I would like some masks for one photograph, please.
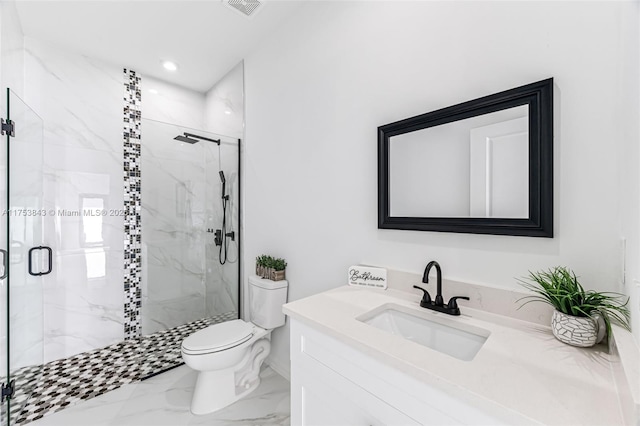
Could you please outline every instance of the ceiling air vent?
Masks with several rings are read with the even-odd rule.
[[[252,17],[256,15],[258,10],[263,2],[256,0],[223,0],[224,3],[229,7],[241,13],[247,17]]]

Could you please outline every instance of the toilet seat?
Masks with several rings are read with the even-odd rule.
[[[222,323],[214,324],[191,335],[182,342],[182,351],[186,354],[196,355],[213,353],[223,351],[240,345],[246,342],[252,338],[255,332],[255,325],[239,319]]]

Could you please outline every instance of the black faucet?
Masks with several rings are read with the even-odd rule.
[[[457,299],[461,299],[470,300],[469,297],[463,296],[455,296],[450,299],[447,305],[444,304],[444,300],[442,294],[442,277],[440,265],[436,261],[430,261],[427,265],[424,272],[422,282],[427,284],[429,281],[429,274],[432,267],[436,266],[437,286],[437,292],[435,301],[432,301],[430,295],[426,289],[413,285],[414,288],[422,290],[424,294],[420,304],[421,307],[452,315],[460,315],[460,310],[457,304]]]

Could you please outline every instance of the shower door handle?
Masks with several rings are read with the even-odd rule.
[[[2,254],[2,266],[3,268],[2,275],[0,275],[0,280],[5,279],[7,278],[9,269],[8,258],[8,251],[3,249],[0,249],[0,254]]]
[[[53,262],[52,249],[47,246],[38,246],[30,249],[28,253],[28,271],[30,275],[35,276],[39,276],[46,275],[52,272],[52,266]],[[48,267],[46,271],[42,272],[34,272],[33,267],[33,255],[32,257],[33,252],[39,250],[43,250],[43,249],[47,251],[48,255]]]

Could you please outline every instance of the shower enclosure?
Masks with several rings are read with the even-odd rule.
[[[240,302],[240,141],[234,138],[142,118],[141,131],[140,174],[142,278],[139,317],[142,332],[125,341],[124,327],[121,341],[62,359],[45,359],[45,322],[44,305],[48,292],[43,278],[60,266],[55,250],[57,242],[52,242],[53,249],[45,245],[45,227],[54,226],[57,237],[83,241],[77,255],[86,265],[77,272],[87,277],[86,288],[106,286],[104,279],[91,281],[94,268],[111,273],[98,263],[95,252],[106,249],[103,222],[93,213],[107,209],[118,214],[118,206],[108,206],[109,198],[100,194],[65,194],[63,199],[75,205],[44,205],[43,164],[45,140],[43,120],[12,91],[7,90],[2,117],[16,124],[2,123],[4,146],[0,153],[0,222],[0,287],[6,299],[0,306],[1,333],[0,337],[1,393],[1,423],[5,425],[23,424],[39,416],[38,411],[56,411],[68,404],[63,398],[78,400],[87,399],[134,380],[141,380],[181,364],[180,343],[188,335],[211,324],[238,318]],[[97,380],[95,386],[89,384],[79,396],[76,389],[64,389],[64,382],[77,381],[85,386],[86,381]],[[123,324],[123,318],[109,318],[113,322]],[[65,379],[60,383],[51,383],[52,377]]]

